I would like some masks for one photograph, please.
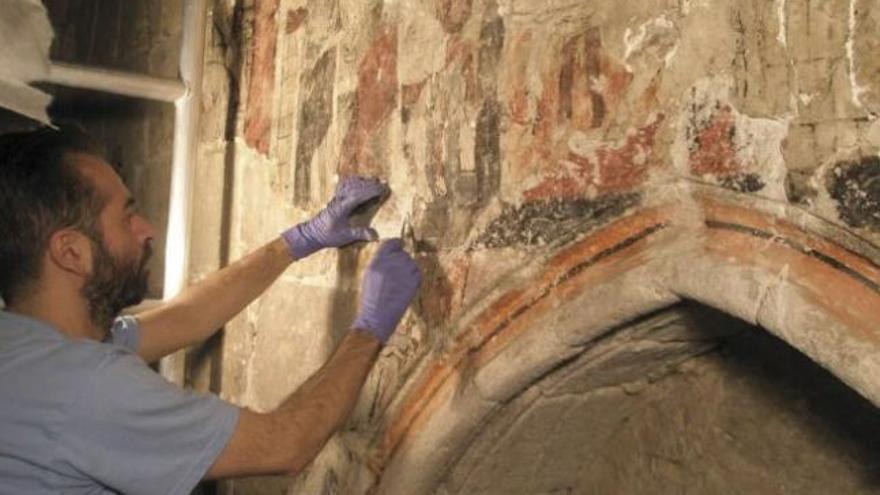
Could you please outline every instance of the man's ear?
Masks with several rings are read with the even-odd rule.
[[[48,251],[49,258],[52,263],[63,271],[82,276],[88,276],[92,270],[92,247],[89,238],[82,233],[73,229],[63,229],[53,233],[49,240]]]

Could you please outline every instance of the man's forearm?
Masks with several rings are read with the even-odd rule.
[[[352,330],[342,340],[328,361],[273,412],[262,414],[243,409],[235,434],[217,461],[207,474],[207,478],[262,474],[297,474],[309,464],[351,413],[367,376],[375,361],[381,346],[379,341],[367,332]]]
[[[208,473],[209,477],[282,473],[295,474],[300,472],[317,454],[332,434],[342,425],[356,403],[361,388],[381,346],[399,325],[421,282],[421,274],[417,264],[404,250],[400,239],[390,239],[380,245],[365,273],[360,308],[353,329],[344,338],[325,365],[300,387],[272,413],[264,414],[242,409],[236,429],[226,447]]]
[[[137,352],[147,361],[153,361],[182,348],[205,340],[263,292],[293,261],[286,244],[279,238],[267,244],[232,264],[212,274],[198,283],[189,287],[167,303],[137,315],[141,328],[141,341]]]

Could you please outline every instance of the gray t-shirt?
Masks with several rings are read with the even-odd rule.
[[[111,342],[105,343],[70,338],[42,322],[6,311],[0,311],[0,494],[187,494],[193,489],[224,448],[237,424],[240,410],[215,396],[194,393],[176,387],[151,370],[134,352],[139,339],[139,330],[135,318],[120,318],[114,325]]]

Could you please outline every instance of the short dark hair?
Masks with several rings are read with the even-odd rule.
[[[90,180],[81,174],[66,157],[70,153],[80,152],[101,157],[103,153],[97,142],[84,131],[74,126],[65,126],[57,129],[46,127],[31,131],[0,135],[0,295],[7,305],[20,298],[41,275],[41,262],[52,234],[63,228],[75,228],[94,238],[100,234],[98,220],[104,201]]]

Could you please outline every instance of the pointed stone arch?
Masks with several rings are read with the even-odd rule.
[[[371,445],[371,469],[377,477],[374,489],[379,493],[431,493],[442,471],[493,410],[502,406],[551,369],[581,353],[594,339],[640,316],[689,298],[765,328],[827,369],[876,405],[880,400],[880,250],[858,236],[790,205],[693,184],[676,184],[645,194],[654,200],[575,240],[556,247],[510,277],[508,282],[466,312],[450,329],[453,338],[442,348],[425,356],[397,395]]]

